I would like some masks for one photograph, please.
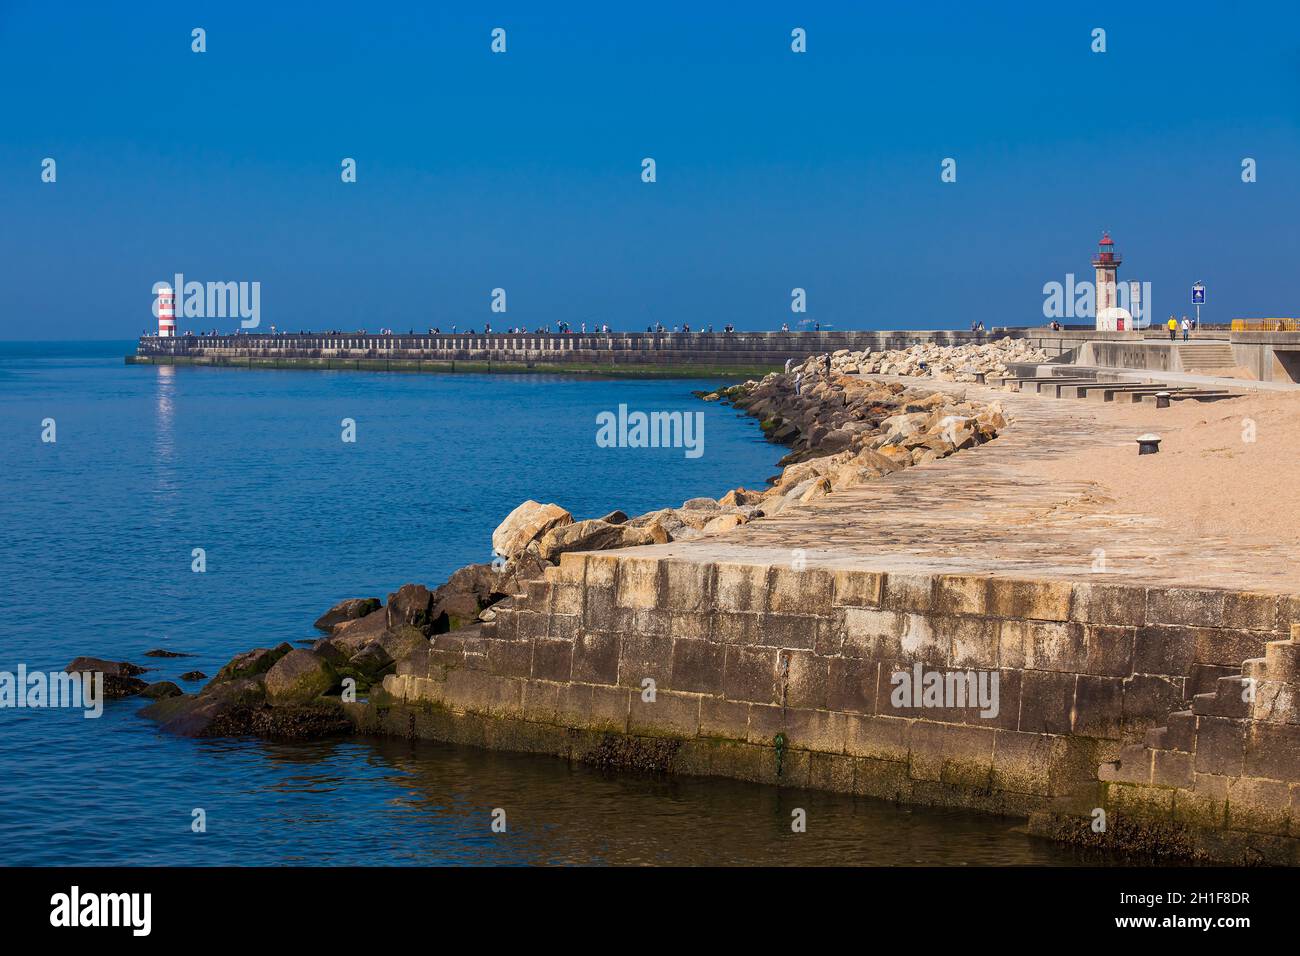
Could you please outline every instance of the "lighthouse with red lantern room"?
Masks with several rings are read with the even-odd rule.
[[[156,290],[157,300],[158,337],[175,337],[174,291],[168,284],[163,284]]]
[[[1095,270],[1095,328],[1100,331],[1129,331],[1145,326],[1146,322],[1143,306],[1144,297],[1141,283],[1134,281],[1122,290],[1118,284],[1117,271],[1123,260],[1107,230],[1102,236],[1092,260]],[[1121,306],[1121,299],[1127,298],[1126,304]]]
[[[1104,310],[1117,306],[1117,271],[1123,257],[1115,251],[1114,244],[1108,232],[1104,232],[1098,246],[1098,252],[1091,258],[1096,271],[1095,302],[1096,313],[1099,317]]]

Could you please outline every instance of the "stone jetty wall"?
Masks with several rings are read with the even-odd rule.
[[[919,804],[954,805],[1025,816],[1096,788],[1099,766],[1114,761],[1202,693],[1210,693],[1287,633],[1299,610],[1296,599],[1270,595],[970,576],[893,574],[843,568],[659,558],[651,547],[634,553],[568,554],[477,631],[435,635],[430,647],[399,663],[360,717],[368,729],[555,754],[600,763],[831,789]],[[995,671],[999,679],[998,713],[984,717],[976,707],[895,706],[893,675],[919,666],[923,671]]]
[[[991,341],[1009,332],[1001,329],[982,333],[942,330],[699,333],[429,334],[304,333],[158,337],[141,336],[135,355],[126,357],[130,364],[181,364],[404,371],[446,371],[463,370],[526,368],[591,370],[700,368],[758,374],[781,367],[787,359],[801,361],[810,355],[844,349],[874,351],[906,348],[920,342],[948,346]]]
[[[1294,864],[1300,860],[1300,625],[1292,625],[1290,639],[1268,642],[1260,656],[1245,660],[1242,671],[1219,677],[1210,687],[1192,697],[1190,707],[1172,712],[1163,726],[1150,730],[1142,742],[1123,747],[1117,759],[1101,766],[1092,800],[1068,799],[1030,819],[1035,832],[1086,845],[1137,845],[1193,857],[1249,863]],[[1106,815],[1104,828],[1095,826],[1099,808]]]

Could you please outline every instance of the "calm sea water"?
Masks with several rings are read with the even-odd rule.
[[[524,498],[559,502],[582,518],[621,508],[632,514],[763,481],[781,453],[731,409],[695,401],[690,392],[717,382],[589,380],[550,376],[425,375],[126,367],[133,342],[0,346],[0,670],[58,670],[80,653],[153,665],[152,679],[174,679],[196,667],[210,674],[239,650],[316,636],[310,621],[339,598],[387,594],[405,582],[439,583],[460,565],[490,559],[490,531]],[[1049,864],[1098,862],[1016,832],[1010,823],[971,814],[900,809],[871,800],[722,781],[613,775],[552,758],[490,753],[423,742],[357,739],[289,745],[253,740],[196,741],[166,737],[138,715],[139,701],[111,702],[99,721],[58,710],[0,710],[0,835],[8,864],[415,864],[448,863]],[[632,409],[704,412],[704,456],[687,460],[681,450],[614,450],[595,447],[595,416],[624,402]],[[142,657],[156,646],[195,655],[169,661]],[[790,810],[808,810],[808,832],[790,833]],[[491,833],[491,812],[507,809],[508,833]],[[207,573],[191,572],[193,548],[206,549]],[[341,441],[343,418],[356,420],[356,443]],[[45,418],[56,420],[57,442],[40,441]],[[195,808],[206,813],[207,833],[190,831]]]

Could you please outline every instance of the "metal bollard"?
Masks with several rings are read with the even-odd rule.
[[[1149,433],[1138,437],[1137,441],[1139,445],[1139,455],[1155,454],[1159,452],[1159,447],[1161,440],[1160,436]]]
[[[1166,408],[1170,406],[1170,393],[1165,391],[1156,392],[1156,408]]]

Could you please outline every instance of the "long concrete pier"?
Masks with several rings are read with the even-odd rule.
[[[356,332],[140,336],[135,354],[125,358],[128,364],[411,372],[554,372],[630,376],[682,375],[736,377],[760,376],[783,366],[787,359],[801,361],[810,355],[839,351],[883,351],[923,344],[950,346],[977,344],[1006,336],[1022,339],[1043,351],[1056,364],[1179,374],[1241,372],[1262,383],[1300,383],[1300,332],[1197,332],[1190,342],[1168,341],[1160,331],[1102,332],[1086,329],[1053,330],[1043,327],[1001,327],[978,333],[950,330],[839,330],[780,332],[460,333],[377,334]]]
[[[422,372],[473,371],[562,371],[628,375],[663,374],[760,375],[783,366],[787,359],[800,361],[812,354],[841,350],[880,350],[905,348],[920,343],[955,345],[984,342],[1007,335],[1024,336],[1024,329],[997,329],[980,333],[947,330],[815,331],[785,332],[499,333],[429,333],[425,334],[313,333],[141,336],[135,356],[127,356],[127,363]]]

